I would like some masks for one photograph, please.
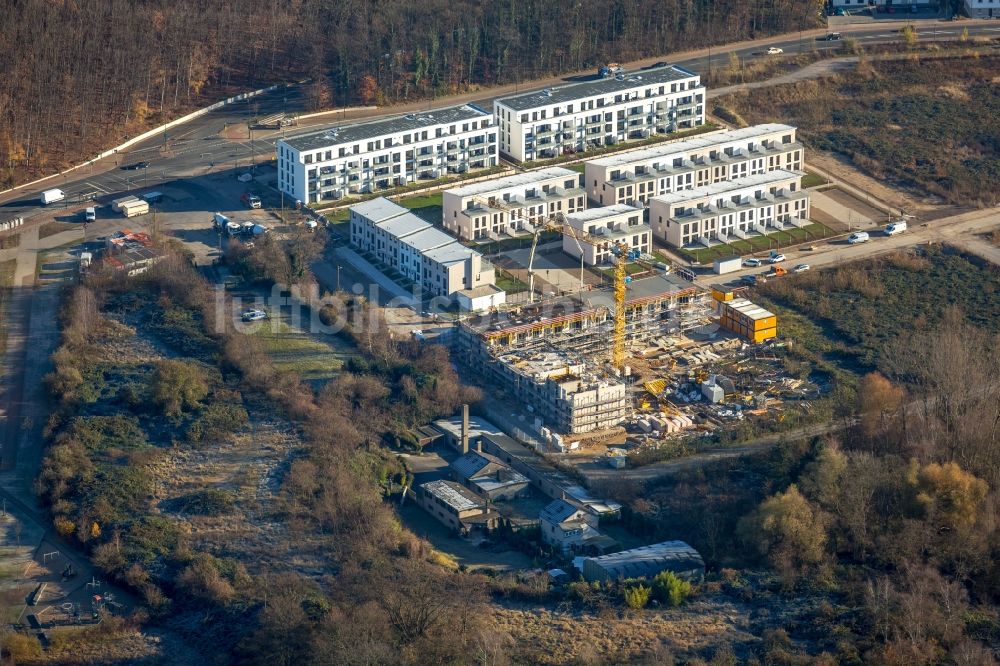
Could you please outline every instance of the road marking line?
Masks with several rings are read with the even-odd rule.
[[[108,193],[110,191],[103,187],[89,181],[85,181],[85,184],[104,193]]]

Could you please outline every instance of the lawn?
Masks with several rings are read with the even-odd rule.
[[[443,194],[440,192],[424,195],[417,195],[400,199],[398,203],[403,206],[410,209],[413,213],[430,223],[440,226],[443,218],[442,201]]]
[[[523,292],[528,290],[528,284],[527,284],[511,274],[498,269],[498,274],[496,280],[496,286],[502,289],[509,294]]]
[[[334,336],[329,336],[329,342],[323,342],[310,335],[290,326],[283,321],[269,320],[256,326],[252,333],[263,343],[264,349],[271,357],[278,369],[295,371],[305,380],[325,380],[333,378],[353,352],[347,343]]]
[[[734,256],[742,256],[781,248],[831,236],[835,233],[823,224],[813,223],[803,228],[777,231],[765,236],[752,237],[746,240],[738,240],[726,245],[720,245],[710,248],[688,249],[678,249],[679,253],[695,263],[707,264],[712,262],[716,259]]]
[[[802,188],[810,188],[828,184],[829,182],[827,179],[807,169],[801,181]]]

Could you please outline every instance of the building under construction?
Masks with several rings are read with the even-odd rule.
[[[628,368],[620,369],[610,363],[614,347],[616,302],[613,290],[595,290],[465,320],[460,324],[457,345],[458,356],[487,383],[506,388],[517,401],[530,407],[554,434],[579,434],[615,427],[629,415],[631,403],[627,387]],[[713,308],[708,293],[676,275],[660,274],[628,282],[624,300],[624,346],[647,347],[650,340],[695,328],[708,322]]]

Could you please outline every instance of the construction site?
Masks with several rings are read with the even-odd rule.
[[[662,269],[645,255],[602,241],[615,256],[611,288],[591,288],[492,311],[460,321],[455,344],[457,355],[489,390],[529,411],[531,428],[552,452],[592,454],[596,445],[612,467],[625,467],[629,453],[690,436],[702,436],[747,418],[781,418],[780,411],[819,395],[818,385],[786,373],[781,362],[782,344],[777,342],[777,316],[740,296],[740,289],[700,287],[676,271]],[[572,235],[584,243],[600,243],[601,239],[579,232]]]

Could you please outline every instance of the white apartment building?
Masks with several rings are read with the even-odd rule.
[[[434,296],[455,297],[462,292],[474,295],[483,292],[482,287],[493,287],[495,280],[494,267],[477,252],[458,243],[455,239],[412,213],[405,208],[381,197],[350,207],[351,244],[360,250],[374,255],[381,263],[398,272]],[[493,304],[503,303],[504,293],[490,290]]]
[[[620,243],[626,244],[630,252],[650,253],[652,238],[651,226],[643,221],[644,209],[621,204],[617,204],[612,206],[593,208],[568,216],[565,223],[578,233],[563,233],[563,251],[576,258],[580,258],[582,253],[584,262],[591,266],[602,264],[615,254],[615,248]]]
[[[423,179],[434,179],[450,173],[460,173],[497,166],[497,131],[491,114],[473,105],[463,105],[366,122],[312,130],[280,139],[276,145],[278,163],[279,189],[289,196],[308,204],[336,199],[356,193],[366,193],[407,184]]]
[[[625,152],[588,161],[585,166],[585,186],[592,205],[630,204],[645,205],[652,197],[780,169],[792,171],[801,170],[803,163],[803,147],[796,139],[796,127],[782,124],[764,124],[736,130],[726,130],[693,138]]]
[[[1000,18],[1000,0],[965,0],[965,8],[967,13],[970,18]]]
[[[801,188],[801,175],[782,169],[735,180],[672,193],[652,198],[649,203],[649,220],[656,236],[672,246],[681,247],[692,243],[713,240],[729,241],[730,237],[743,238],[750,234],[767,234],[788,224],[805,224],[809,217],[809,194]]]
[[[500,135],[500,152],[519,162],[550,157],[696,127],[705,123],[705,89],[697,74],[677,66],[668,66],[586,82],[570,84],[494,100],[494,112]]]
[[[525,225],[534,225],[558,213],[569,214],[586,208],[586,196],[582,186],[580,174],[562,167],[552,167],[446,190],[443,194],[443,223],[445,228],[465,240],[477,240],[507,236],[525,229]]]

